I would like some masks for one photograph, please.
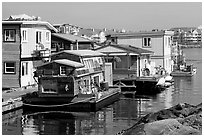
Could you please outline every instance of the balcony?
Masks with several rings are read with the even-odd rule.
[[[41,44],[36,44],[36,48],[37,49],[33,50],[33,54],[32,54],[34,57],[47,58],[50,56],[51,52],[51,50],[47,48],[44,48],[44,45],[40,43]]]

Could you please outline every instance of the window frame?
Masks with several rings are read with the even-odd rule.
[[[21,76],[27,76],[28,74],[28,62],[22,62],[21,71]]]
[[[152,46],[152,38],[150,37],[143,37],[142,40],[142,47],[145,48],[151,48]],[[145,45],[145,38],[147,41],[147,45]],[[150,38],[150,42],[149,40]]]
[[[4,37],[3,41],[6,42],[16,42],[16,29],[4,29]],[[6,40],[6,31],[9,31],[9,35],[11,30],[12,31],[14,31],[14,33],[13,40]]]
[[[49,31],[46,31],[45,34],[45,38],[46,42],[50,42],[51,40],[51,36]]]
[[[28,42],[28,30],[26,29],[22,29],[21,32],[21,38],[22,42]],[[24,37],[24,33],[25,31],[25,35]]]
[[[16,62],[12,61],[4,61],[4,74],[16,74]],[[14,65],[14,67],[8,67],[7,68],[6,63],[13,63]],[[14,72],[7,72],[6,69],[9,68],[14,68]]]
[[[36,44],[38,44],[42,43],[42,31],[37,30],[36,33]]]
[[[65,76],[66,75],[66,66],[60,66],[60,75]],[[65,71],[63,74],[62,71]],[[64,68],[65,70],[61,69]]]

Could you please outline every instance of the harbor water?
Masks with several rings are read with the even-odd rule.
[[[174,77],[174,85],[168,88],[161,93],[151,97],[147,98],[128,98],[121,96],[119,101],[116,102],[99,111],[95,112],[88,113],[78,112],[44,112],[39,113],[37,112],[29,113],[23,112],[22,109],[6,114],[2,116],[2,134],[5,135],[69,135],[114,135],[122,130],[132,126],[137,120],[139,118],[147,114],[147,113],[159,111],[159,110],[171,107],[179,103],[188,103],[194,105],[196,105],[202,102],[202,48],[190,48],[188,49],[183,49],[188,64],[192,63],[197,68],[197,72],[194,76],[190,77]]]

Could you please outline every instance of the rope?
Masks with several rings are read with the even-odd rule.
[[[95,97],[91,97],[80,101],[75,102],[66,104],[54,105],[37,105],[31,104],[23,103],[23,105],[31,106],[42,107],[59,107],[72,105],[78,103],[83,102],[87,100],[89,100]]]

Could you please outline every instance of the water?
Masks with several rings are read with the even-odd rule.
[[[83,113],[55,112],[35,113],[24,115],[22,109],[13,112],[2,116],[2,134],[21,135],[68,135],[66,134],[73,135],[111,135],[115,134],[123,129],[130,127],[135,123],[138,118],[150,112],[155,112],[162,109],[171,107],[179,103],[187,103],[191,104],[196,105],[202,102],[202,49],[198,48],[194,49],[184,49],[184,53],[186,54],[186,59],[189,60],[187,63],[193,63],[197,69],[197,73],[193,77],[175,78],[175,84],[161,93],[149,99],[140,99],[126,98],[121,96],[120,100],[109,106],[97,112],[93,113]]]

